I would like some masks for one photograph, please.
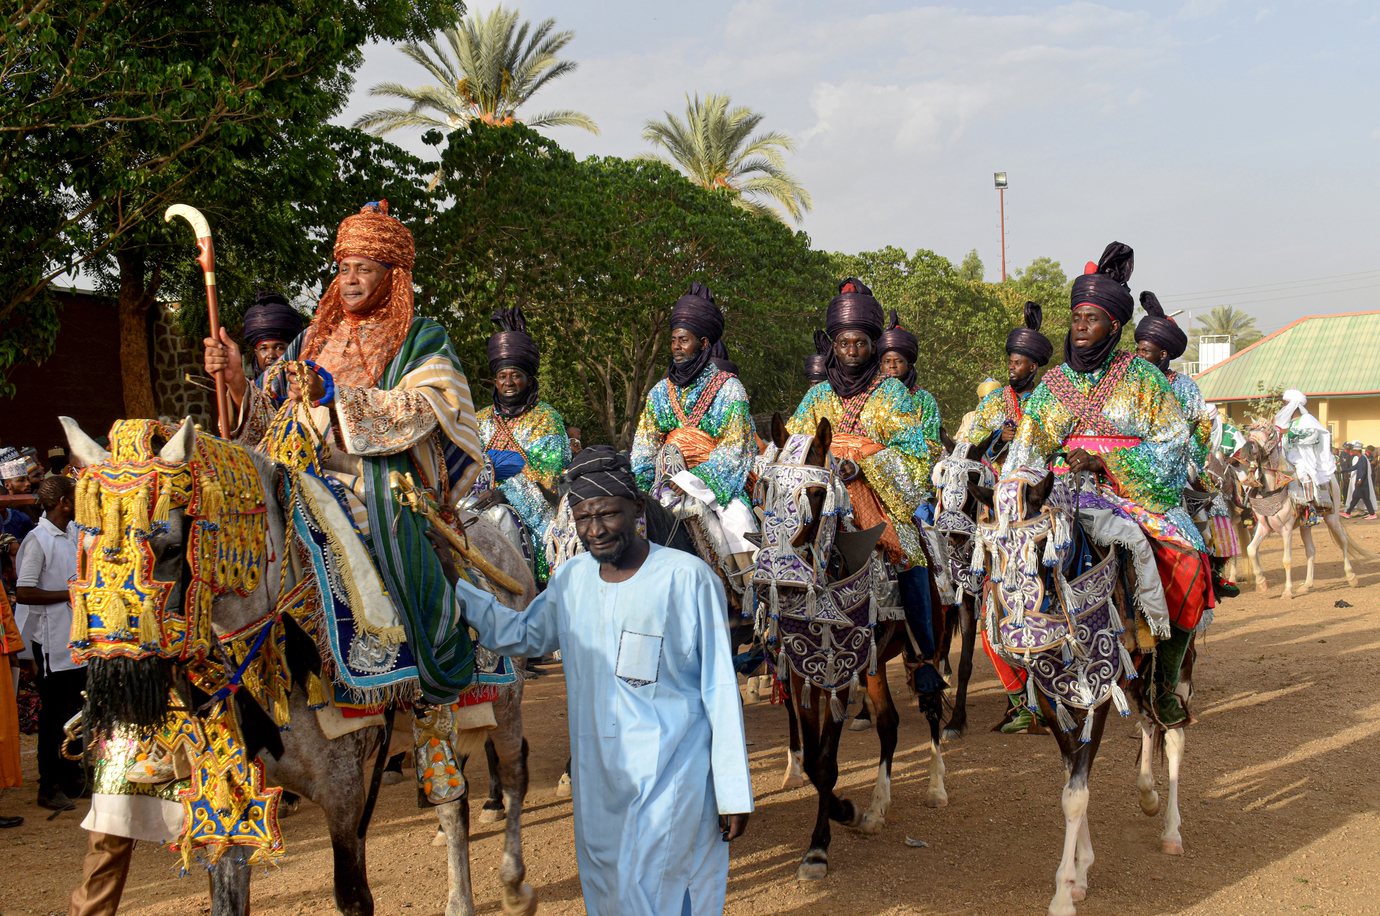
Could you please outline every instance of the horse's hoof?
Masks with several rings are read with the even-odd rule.
[[[865,731],[872,728],[874,723],[869,719],[862,719],[854,718],[848,726],[851,731]]]
[[[871,835],[879,833],[885,825],[885,817],[868,812],[863,815],[861,822],[857,827],[860,832]]]
[[[803,775],[796,773],[790,773],[785,776],[782,785],[782,789],[795,789],[803,786],[805,782]]]
[[[567,774],[563,774],[560,779],[555,789],[555,796],[558,798],[570,798],[572,793],[570,776]]]
[[[1286,589],[1281,593],[1281,598],[1293,600],[1294,596],[1293,591]]]
[[[478,821],[485,823],[494,823],[503,821],[506,816],[506,812],[504,808],[491,808],[487,807],[482,808],[479,814]]]
[[[1180,856],[1184,854],[1184,848],[1181,840],[1175,839],[1166,839],[1162,841],[1161,850],[1165,855]]]
[[[1144,814],[1151,817],[1156,816],[1159,812],[1160,806],[1159,797],[1157,791],[1151,791],[1149,794],[1142,794],[1140,801],[1140,807]]]
[[[934,808],[939,808],[946,807],[948,803],[947,793],[941,790],[930,790],[927,794],[926,803],[927,807]]]
[[[1350,587],[1355,588],[1360,588],[1359,578],[1354,575],[1347,580]]]
[[[1076,916],[1076,910],[1071,899],[1067,904],[1057,904],[1052,901],[1047,911],[1049,916]]]
[[[438,828],[438,829],[430,844],[433,847],[445,847],[447,844],[447,838],[444,830]]]
[[[1081,902],[1085,900],[1087,895],[1087,887],[1075,885],[1071,891],[1071,895],[1074,902]]]
[[[815,881],[824,879],[827,875],[828,871],[827,861],[807,861],[801,863],[797,870],[797,880]]]
[[[951,725],[944,728],[941,735],[942,740],[948,741],[962,738],[966,725],[956,727]]]
[[[503,894],[503,909],[510,916],[533,916],[537,911],[537,896],[534,889],[530,884],[523,883],[515,894],[506,887]]]

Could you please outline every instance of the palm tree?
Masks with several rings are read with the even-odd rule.
[[[598,127],[589,116],[573,110],[556,110],[518,120],[516,110],[552,80],[575,71],[577,63],[555,57],[574,37],[574,31],[553,32],[555,19],[546,19],[533,30],[528,22],[519,23],[519,12],[499,6],[486,16],[476,13],[442,33],[449,45],[454,60],[441,48],[438,35],[424,45],[409,41],[399,46],[403,53],[429,71],[441,84],[412,88],[396,82],[383,82],[370,89],[370,95],[395,97],[411,103],[411,107],[375,110],[357,119],[353,127],[379,135],[406,127],[435,128],[447,133],[477,119],[491,125],[507,125],[519,120],[531,127],[574,126],[599,134]]]
[[[782,217],[776,209],[758,201],[762,196],[778,202],[797,223],[812,206],[810,195],[784,167],[781,150],[794,152],[794,143],[790,136],[781,132],[764,133],[749,137],[765,117],[745,107],[729,108],[730,100],[727,95],[709,94],[702,104],[697,93],[692,102],[688,94],[685,123],[668,111],[664,121],[649,120],[644,127],[643,138],[666,151],[695,184],[710,190],[722,190],[733,195],[736,205],[756,214]],[[643,153],[638,157],[673,164],[657,153]]]
[[[1236,352],[1259,340],[1263,335],[1255,326],[1256,318],[1229,305],[1221,305],[1214,308],[1199,320],[1189,333],[1190,342],[1182,359],[1188,361],[1197,361],[1199,354],[1199,341],[1202,336],[1226,336],[1231,338]]]

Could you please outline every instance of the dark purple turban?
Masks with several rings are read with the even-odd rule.
[[[686,329],[697,337],[708,339],[711,345],[721,338],[724,328],[724,315],[716,304],[712,293],[708,287],[698,282],[693,282],[689,292],[678,299],[671,310],[670,329]]]
[[[1136,342],[1147,341],[1165,350],[1169,360],[1176,359],[1182,355],[1188,344],[1187,336],[1174,320],[1166,317],[1164,311],[1155,294],[1149,291],[1143,291],[1140,296],[1141,305],[1147,314],[1137,325],[1135,331]]]
[[[1071,309],[1084,304],[1095,304],[1124,326],[1130,321],[1134,311],[1135,301],[1127,285],[1133,270],[1134,251],[1125,244],[1115,241],[1108,244],[1097,264],[1089,262],[1083,274],[1073,280],[1071,295]]]
[[[502,395],[495,386],[493,400],[495,412],[506,418],[517,418],[538,402],[538,387],[537,375],[540,363],[540,353],[535,341],[526,333],[526,321],[519,306],[497,310],[490,319],[500,330],[492,335],[488,342],[487,352],[490,369],[496,374],[503,368],[517,368],[528,376],[529,382],[527,388],[513,396]]]
[[[574,457],[565,473],[565,480],[569,486],[570,502],[572,506],[588,498],[617,497],[635,500],[642,496],[631,468],[629,457],[617,452],[609,445],[592,445],[584,448]]]
[[[1053,354],[1053,345],[1040,331],[1042,323],[1042,309],[1040,305],[1028,300],[1024,305],[1025,326],[1016,328],[1009,333],[1006,346],[1007,353],[1023,355],[1042,367],[1047,364]]]
[[[731,359],[723,342],[719,340],[712,344],[710,348],[710,362],[721,370],[736,376],[740,375],[738,367]]]
[[[832,341],[845,331],[853,330],[865,332],[875,343],[883,332],[885,320],[883,309],[868,287],[858,279],[850,277],[840,282],[838,294],[829,303],[826,314],[826,330]]]
[[[1135,301],[1126,284],[1133,271],[1133,250],[1125,244],[1113,241],[1105,248],[1100,260],[1095,264],[1089,261],[1084,273],[1073,281],[1071,293],[1071,308],[1076,309],[1083,304],[1091,304],[1101,309],[1118,322],[1118,330],[1095,346],[1079,349],[1073,346],[1071,332],[1065,339],[1065,361],[1077,372],[1092,372],[1101,368],[1119,344],[1122,330],[1132,317]]]
[[[816,353],[806,357],[804,361],[806,378],[814,385],[827,380],[827,360],[832,351],[832,342],[826,332],[822,330],[814,330],[813,335]]]
[[[890,314],[886,329],[878,338],[877,351],[879,356],[889,351],[894,351],[902,355],[912,366],[918,361],[918,339],[914,334],[900,326],[897,312],[893,309]]]
[[[256,295],[254,304],[246,311],[244,319],[244,337],[251,349],[264,341],[275,340],[291,342],[301,333],[304,323],[302,315],[290,306],[287,299],[281,294],[267,291],[260,291]]]

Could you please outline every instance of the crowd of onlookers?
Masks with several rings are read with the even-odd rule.
[[[34,448],[0,447],[0,586],[0,707],[0,788],[20,786],[19,734],[38,732],[38,805],[57,811],[75,808],[73,799],[90,793],[81,762],[66,759],[61,752],[65,723],[81,709],[85,677],[84,667],[73,662],[68,646],[71,623],[68,582],[76,570],[77,533],[73,523],[75,481],[70,474],[66,451],[56,447],[41,458]],[[0,827],[18,826],[23,818],[0,816]]]
[[[1380,487],[1380,463],[1377,459],[1377,446],[1363,446],[1359,440],[1345,443],[1333,449],[1336,460],[1336,474],[1342,490],[1345,509],[1341,514],[1349,518],[1356,514],[1359,506],[1364,512],[1364,518],[1377,519],[1376,494]]]

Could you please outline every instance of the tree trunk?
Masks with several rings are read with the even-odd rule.
[[[153,386],[149,348],[148,317],[158,284],[159,272],[156,267],[152,283],[145,287],[146,265],[142,254],[136,250],[125,249],[116,252],[120,281],[118,308],[119,345],[125,417],[155,419],[157,415]]]

